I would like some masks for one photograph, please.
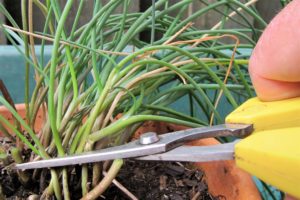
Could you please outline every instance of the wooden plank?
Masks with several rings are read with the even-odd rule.
[[[7,42],[4,34],[2,30],[0,30],[0,44],[6,44],[6,42]],[[0,13],[0,23],[5,23],[5,19],[4,15]],[[0,0],[0,4],[3,4],[3,0]]]
[[[268,22],[281,8],[280,1],[278,0],[259,0],[256,4],[256,8],[261,14],[264,19]],[[211,28],[221,19],[221,15],[214,11],[211,11],[205,15],[197,18],[194,22],[196,27],[200,29],[207,29]],[[20,9],[21,9],[19,0],[0,0],[0,2],[5,4],[10,8],[8,9],[11,13],[19,25],[20,23]],[[92,13],[94,1],[88,0],[84,2],[84,6],[83,11],[80,17],[79,26],[84,24],[90,20]],[[42,32],[45,19],[39,9],[34,6],[33,18],[34,30]],[[66,25],[66,30],[70,31],[78,8],[80,0],[75,0],[72,8],[67,20]],[[130,12],[138,12],[140,9],[140,5],[146,3],[145,0],[131,0],[131,5],[129,6]],[[193,13],[198,11],[206,5],[200,1],[193,1],[192,3],[191,10]],[[4,44],[7,42],[4,36],[3,32],[0,31],[0,44]],[[228,22],[226,25],[226,28],[240,27],[234,22]],[[244,14],[256,27],[260,28],[258,23],[254,22],[248,15]],[[122,6],[120,6],[116,9],[115,13],[119,13],[122,12]],[[63,8],[67,0],[59,0],[60,4]],[[169,5],[182,1],[180,0],[170,0]],[[4,16],[0,14],[0,19],[3,23],[5,20]],[[235,17],[239,22],[244,20],[240,17]],[[222,6],[218,8],[223,11],[226,6]],[[188,10],[187,10],[184,16],[184,18],[189,15]],[[208,3],[216,2],[216,0],[208,0]],[[106,3],[110,0],[101,0],[102,3]],[[171,15],[175,16],[178,11],[176,11]],[[36,39],[37,45],[40,41]],[[43,3],[46,0],[42,0]],[[241,1],[246,2],[246,0]]]
[[[84,4],[81,16],[80,17],[78,24],[78,28],[79,27],[85,24],[91,19],[93,11],[94,5],[94,1],[90,0],[86,1],[84,1]],[[79,5],[80,1],[79,0],[75,0],[73,6],[67,19],[66,26],[65,26],[67,31],[70,31],[72,27],[74,19],[76,15]],[[134,3],[131,3],[130,7],[129,5],[129,12],[138,12],[139,10],[139,2],[138,0],[134,0]],[[120,7],[119,5],[116,10],[112,13],[122,13],[123,8],[122,3]],[[63,8],[67,0],[61,0],[60,3],[62,8]],[[101,0],[102,4],[105,5],[110,0]]]
[[[274,0],[261,0],[256,3],[256,8],[261,15],[264,20],[268,23],[270,22],[270,21],[282,8],[280,1]],[[254,22],[254,26],[258,28],[260,28],[260,25],[256,22]]]
[[[193,19],[194,25],[194,26],[200,29],[209,29],[213,27],[215,25],[222,20],[222,15],[218,12],[214,10],[211,10],[205,14],[198,17],[194,20]],[[206,4],[199,1],[193,1],[191,5],[191,9],[192,13],[194,13],[206,7],[207,6]],[[226,23],[226,27],[230,28],[231,27],[239,27],[236,23],[231,21],[232,20],[228,20]],[[227,7],[223,5],[224,6],[219,6],[216,8],[220,11],[224,12],[227,8]],[[170,0],[170,4],[174,4],[175,3],[180,2],[180,0]],[[185,12],[184,18],[188,17],[191,13],[190,14],[187,8],[186,14]],[[209,0],[207,1],[209,5],[217,1],[215,0]],[[241,17],[236,16],[235,18],[238,20],[241,20]],[[246,17],[250,18],[247,14],[243,13]],[[177,14],[175,13],[174,13],[173,16]]]
[[[84,1],[84,5],[83,8],[82,13],[79,20],[78,27],[82,26],[90,20],[92,16],[94,4],[94,1],[90,0],[86,1]],[[74,19],[76,15],[79,5],[80,1],[79,0],[75,0],[67,19],[66,23],[65,24],[65,29],[67,32],[71,30],[73,25]],[[34,30],[37,31],[42,31],[45,21],[43,16],[41,12],[35,6],[34,13],[34,18],[33,16],[34,22]],[[134,0],[133,4],[132,2],[129,8],[129,12],[138,12],[139,10],[139,2],[138,0]],[[67,0],[59,0],[60,3],[62,10]],[[122,6],[119,6],[114,13],[121,13],[122,11]],[[109,0],[101,0],[102,4],[106,4]]]

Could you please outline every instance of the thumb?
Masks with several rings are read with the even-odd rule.
[[[249,72],[258,97],[262,100],[269,101],[300,96],[300,33],[300,0],[294,0],[281,11],[271,22],[266,28],[253,51],[252,55],[249,62]]]

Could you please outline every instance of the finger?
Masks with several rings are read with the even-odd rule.
[[[300,81],[300,11],[300,0],[294,0],[277,15],[266,28],[253,51],[249,64],[249,70],[259,75],[264,78],[287,82],[296,82]]]
[[[253,72],[251,78],[254,87],[256,91],[258,98],[262,100],[263,101],[271,101],[290,98],[296,97],[300,96],[300,82],[287,82],[268,79],[262,77],[254,73]]]

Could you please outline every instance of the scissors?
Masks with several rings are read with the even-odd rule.
[[[120,146],[113,147],[85,153],[77,155],[73,155],[45,160],[35,161],[16,165],[17,168],[22,170],[29,169],[57,167],[71,165],[90,163],[121,158],[132,158],[142,160],[176,161],[203,162],[225,160],[235,160],[236,165],[240,168],[268,183],[296,197],[300,198],[300,98],[295,98],[284,100],[269,102],[262,102],[257,98],[252,98],[244,103],[225,118],[226,124],[207,127],[196,128],[173,132],[161,135],[151,132],[141,135],[139,139]],[[229,143],[215,145],[213,146],[187,146],[185,143],[192,140],[220,136],[234,136],[242,138]]]

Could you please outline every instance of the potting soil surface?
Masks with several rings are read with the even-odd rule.
[[[207,185],[203,178],[203,172],[192,168],[189,164],[185,164],[170,162],[151,162],[127,160],[121,170],[116,179],[121,184],[136,197],[141,200],[215,200],[224,199],[221,197],[213,197],[208,191]],[[2,187],[2,192],[6,195],[7,199],[25,199],[30,195],[39,193],[35,189],[34,185],[25,189],[19,182],[16,174],[7,174],[2,172],[0,179]],[[97,199],[120,200],[125,200],[130,199],[127,194],[126,194],[113,184],[112,184],[104,194]],[[72,196],[76,199],[80,197],[75,190]]]
[[[122,184],[124,188],[125,188],[136,197],[141,200],[208,200],[225,199],[221,197],[213,197],[208,191],[207,185],[204,179],[204,175],[202,171],[195,169],[189,164],[184,164],[176,162],[163,162],[145,161],[125,160],[125,163],[122,167],[115,180]],[[18,180],[18,176],[15,170],[10,170],[10,167],[4,167],[0,165],[0,188],[0,199],[4,199],[1,195],[5,195],[6,199],[25,199],[29,196],[35,194],[37,197],[40,192],[38,188],[45,188],[48,183],[47,178],[42,181],[32,182],[31,180],[25,189]],[[121,191],[120,187],[116,187],[113,183],[99,199],[120,200],[130,199],[128,193]],[[70,177],[70,188],[75,191],[71,191],[72,199],[79,199],[81,195],[80,182],[80,176],[74,175]],[[48,173],[50,171],[46,169],[47,170],[42,170],[48,175],[44,176],[50,178]],[[78,173],[75,174],[80,174],[80,168],[78,168]],[[2,147],[6,147],[5,146],[2,142]]]
[[[160,162],[142,161],[126,160],[125,164],[122,168],[116,179],[119,182],[127,189],[139,199],[144,200],[191,200],[189,199],[198,200],[209,200],[224,199],[221,197],[213,197],[208,191],[207,185],[205,181],[203,172],[193,168],[188,164],[184,164],[172,162]],[[108,191],[103,194],[106,199],[121,200],[129,199],[127,195],[114,185],[112,185]]]

